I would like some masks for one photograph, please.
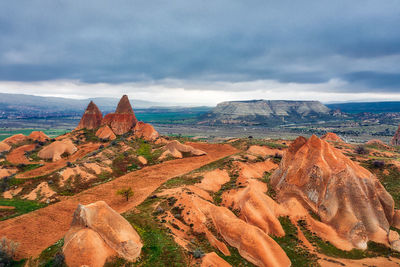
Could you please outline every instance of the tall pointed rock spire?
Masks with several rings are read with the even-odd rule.
[[[88,129],[94,129],[98,128],[101,124],[102,119],[103,117],[101,112],[97,106],[93,101],[90,101],[76,129],[77,130],[85,128]]]
[[[137,124],[137,120],[127,95],[123,95],[119,102],[117,107],[115,113],[110,113],[105,116],[101,124],[107,124],[113,131],[116,135],[121,135],[131,130]]]

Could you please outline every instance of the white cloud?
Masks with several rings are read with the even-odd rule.
[[[371,101],[400,100],[400,92],[396,93],[353,93],[348,83],[338,79],[333,79],[326,83],[313,84],[293,83],[282,83],[271,80],[260,80],[245,82],[195,82],[191,81],[167,79],[165,80],[145,82],[112,84],[104,83],[85,83],[74,80],[59,80],[32,82],[0,81],[0,92],[7,93],[27,94],[43,96],[51,96],[82,99],[90,97],[119,97],[123,94],[128,94],[131,99],[135,99],[166,103],[172,105],[184,105],[188,106],[201,105],[213,106],[222,101],[237,100],[264,99],[275,100],[279,99],[290,100],[318,100],[324,102],[353,101]],[[337,90],[345,88],[348,90]]]

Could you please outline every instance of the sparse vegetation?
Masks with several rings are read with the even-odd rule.
[[[0,240],[0,266],[13,266],[15,262],[14,260],[15,254],[19,244],[13,241],[6,238],[7,237],[2,237]]]
[[[4,220],[24,214],[42,208],[46,206],[46,204],[35,201],[25,200],[19,199],[13,198],[15,199],[0,199],[0,205],[3,206],[8,206],[15,207],[15,208],[12,213],[4,217],[1,217],[0,220]]]
[[[126,200],[127,201],[129,201],[129,197],[130,199],[134,194],[134,193],[131,187],[127,188],[124,188],[117,191],[117,195],[123,196]]]
[[[293,225],[288,217],[280,217],[279,220],[285,232],[285,236],[281,237],[271,236],[280,246],[285,252],[291,261],[293,266],[300,267],[306,267],[319,266],[317,262],[317,255],[310,253],[304,245],[302,241],[298,239],[297,234],[297,228]]]

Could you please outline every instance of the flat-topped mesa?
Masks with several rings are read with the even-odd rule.
[[[102,124],[106,124],[112,129],[115,134],[121,135],[131,130],[136,124],[137,120],[127,95],[123,95],[119,102],[115,112],[107,114],[103,119]]]
[[[94,129],[98,128],[101,124],[103,117],[101,112],[97,106],[92,100],[88,105],[76,129],[76,130],[85,129]]]
[[[322,221],[334,228],[341,237],[351,242],[355,248],[366,249],[368,240],[386,244],[390,243],[387,236],[392,223],[394,214],[394,202],[391,196],[373,174],[348,158],[339,150],[335,148],[327,142],[314,135],[308,139],[301,137],[297,138],[288,149],[283,158],[278,169],[271,177],[271,186],[276,190],[279,202],[283,202],[291,197],[295,197],[308,209],[319,215]]]
[[[400,146],[400,125],[399,127],[391,141],[391,144],[395,146]]]

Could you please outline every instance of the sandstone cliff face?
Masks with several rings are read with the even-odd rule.
[[[112,129],[115,134],[120,135],[124,134],[130,130],[136,125],[137,121],[136,117],[126,94],[121,99],[116,109],[115,113],[110,113],[106,115],[103,119],[102,124],[107,124]]]
[[[98,138],[106,140],[115,140],[116,138],[115,134],[113,132],[108,125],[104,125],[97,130],[96,135]]]
[[[391,144],[395,146],[399,146],[400,144],[400,125],[399,127],[391,141]]]
[[[219,103],[210,113],[206,115],[206,120],[211,123],[234,124],[276,124],[294,121],[302,121],[327,116],[329,116],[330,109],[317,101],[302,101],[264,100],[253,100],[251,101],[231,101]]]
[[[333,227],[341,237],[348,240],[356,247],[362,249],[366,249],[368,240],[373,240],[382,243],[388,243],[389,228],[392,223],[394,211],[394,201],[375,176],[367,170],[348,158],[328,143],[314,136],[307,140],[303,137],[297,138],[286,152],[278,170],[271,177],[271,184],[277,192],[279,201],[294,197],[308,209],[318,214],[323,222]]]
[[[343,142],[343,141],[339,136],[334,133],[330,132],[327,133],[321,137],[322,140],[336,142]]]
[[[98,128],[101,124],[102,119],[103,117],[101,112],[97,106],[92,100],[87,107],[76,129],[77,130],[86,128],[87,129],[94,129]]]
[[[70,230],[66,233],[63,251],[68,266],[90,266],[92,267],[103,266],[107,259],[112,256],[118,256],[130,261],[134,261],[140,255],[142,244],[139,236],[130,224],[120,215],[112,209],[103,201],[99,201],[88,205],[79,205],[74,215]]]

